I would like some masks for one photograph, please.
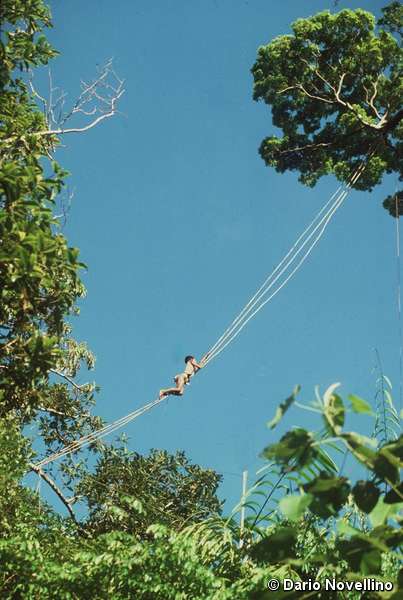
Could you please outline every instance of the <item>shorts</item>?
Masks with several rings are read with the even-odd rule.
[[[183,386],[188,383],[188,377],[185,373],[181,373],[176,375],[175,374],[174,380],[177,385],[182,386]]]

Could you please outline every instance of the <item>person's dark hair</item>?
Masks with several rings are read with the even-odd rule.
[[[195,356],[189,355],[185,357],[184,362],[186,363],[195,358],[193,357]]]

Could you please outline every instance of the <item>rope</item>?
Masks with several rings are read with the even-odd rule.
[[[302,233],[288,252],[272,272],[266,279],[261,286],[222,335],[204,356],[204,361],[207,362],[207,358],[211,355],[237,324],[248,311],[255,303],[255,299],[257,302],[262,291],[295,250],[300,242],[315,222],[343,187],[341,185],[336,192],[331,197],[317,214],[313,220],[309,225]]]
[[[347,196],[352,186],[358,180],[365,168],[367,162],[363,161],[350,178],[346,186],[340,186],[337,190],[319,211],[288,252],[224,332],[204,356],[202,362],[205,366],[222,352],[239,334],[246,325],[287,283],[300,268],[323,235],[330,221]],[[79,450],[112,433],[148,411],[166,399],[166,396],[150,402],[140,408],[92,433],[85,435],[39,462],[36,466],[40,468],[62,457]],[[284,280],[272,293],[269,297],[262,301],[265,296],[301,252],[318,230],[319,231],[297,264]],[[399,311],[400,309],[400,284],[399,286]],[[299,243],[307,236],[303,243]],[[366,160],[372,155],[373,151]]]
[[[397,299],[398,321],[399,351],[399,416],[402,409],[402,377],[403,373],[402,330],[401,305],[401,277],[400,254],[400,227],[399,225],[400,219],[397,190],[395,190],[395,199],[396,221],[396,251],[397,273]]]
[[[289,274],[286,278],[268,298],[261,303],[252,313],[248,313],[247,317],[239,324],[235,330],[215,352],[210,355],[204,364],[207,364],[221,353],[240,333],[248,323],[266,304],[274,298],[277,294],[288,282],[299,269],[305,261],[322,236],[328,224],[338,208],[340,207],[347,194],[346,192],[338,201],[327,217],[321,230],[301,259],[293,270]],[[290,262],[286,266],[267,289],[263,295],[268,292],[280,276],[290,265],[299,253],[298,251]],[[303,248],[306,242],[305,242],[299,251]]]
[[[166,398],[161,398],[148,403],[140,408],[92,433],[86,435],[66,446],[59,451],[45,458],[35,466],[42,467],[70,453],[82,448],[115,431],[149,410],[164,400]]]
[[[202,360],[204,366],[217,356],[235,339],[250,320],[276,295],[299,269],[321,238],[326,229],[328,224],[347,196],[351,187],[358,179],[361,175],[365,167],[363,162],[357,169],[351,177],[345,189],[341,187],[330,199],[314,218],[310,224],[299,237],[297,241],[291,249],[268,277],[252,298],[245,306],[223,334],[206,354]],[[321,229],[297,265],[273,293],[252,312],[252,309],[258,304],[297,257],[310,240],[315,234],[318,229]],[[304,241],[295,252],[293,256],[291,256],[298,244],[312,227],[332,200],[337,195],[336,199]],[[265,285],[273,278],[274,278],[269,285]],[[279,273],[274,277],[279,268]]]

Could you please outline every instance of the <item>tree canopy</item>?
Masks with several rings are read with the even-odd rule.
[[[75,514],[75,505],[78,501],[88,517],[85,521],[87,535],[114,530],[135,531],[138,538],[163,514],[163,523],[177,529],[185,522],[191,523],[219,513],[220,507],[216,492],[220,477],[213,471],[191,464],[184,454],[153,451],[148,457],[128,452],[123,445],[108,446],[101,442],[90,444],[90,451],[98,457],[94,470],[88,467],[88,455],[72,455],[44,469],[38,467],[38,456],[48,456],[84,434],[88,434],[102,426],[102,419],[90,412],[98,388],[95,383],[79,383],[77,379],[83,366],[92,370],[95,360],[87,345],[73,338],[70,317],[80,314],[75,303],[86,293],[78,274],[85,266],[79,259],[79,250],[69,245],[61,227],[61,199],[68,174],[54,158],[62,134],[86,130],[114,113],[117,101],[123,92],[122,82],[115,74],[109,61],[93,84],[85,86],[72,110],[57,121],[55,105],[40,94],[33,85],[34,69],[48,64],[58,54],[45,39],[44,30],[52,25],[50,12],[41,0],[11,2],[7,0],[0,7],[1,24],[0,141],[0,417],[5,428],[3,452],[7,457],[1,477],[8,492],[0,503],[8,528],[12,527],[9,515],[17,515],[22,498],[30,503],[30,493],[19,484],[24,470],[36,472],[64,504],[79,531],[84,531]],[[88,126],[67,129],[66,121],[74,112],[95,117]],[[27,424],[36,433],[35,456],[29,442],[21,434]],[[134,493],[138,502],[148,506],[139,520],[136,506],[126,502]],[[101,113],[95,104],[88,108],[89,103],[100,98]],[[7,505],[15,490],[16,507]],[[125,524],[116,516],[126,510]],[[7,473],[15,463],[15,468],[9,479]]]
[[[161,450],[152,450],[147,457],[116,446],[103,451],[93,471],[85,474],[77,487],[77,493],[88,508],[88,516],[85,526],[88,531],[100,533],[116,530],[135,532],[137,537],[145,538],[148,527],[157,522],[174,530],[181,530],[188,522],[200,522],[220,513],[221,506],[216,494],[218,485],[221,479],[215,472],[190,463],[184,453],[178,451],[173,455]],[[130,503],[130,497],[136,497],[136,504]]]
[[[313,187],[322,175],[333,174],[346,183],[359,164],[371,154],[365,171],[354,185],[355,189],[370,190],[381,181],[383,174],[395,172],[403,178],[403,168],[401,159],[403,134],[401,99],[403,91],[402,67],[403,53],[399,40],[403,23],[402,8],[400,2],[394,2],[383,10],[383,18],[376,24],[375,16],[363,10],[343,10],[336,14],[326,11],[309,18],[297,20],[292,26],[292,34],[277,37],[268,44],[259,48],[257,59],[252,69],[254,80],[253,97],[271,107],[273,124],[282,134],[266,137],[261,143],[260,154],[267,165],[275,168],[278,172],[295,171],[300,172],[300,181]]]

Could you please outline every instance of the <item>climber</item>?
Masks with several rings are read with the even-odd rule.
[[[186,366],[184,372],[177,374],[174,378],[175,384],[176,382],[176,387],[169,388],[165,389],[161,389],[159,393],[159,398],[161,399],[166,396],[171,395],[177,395],[181,396],[184,392],[184,386],[189,384],[191,378],[196,372],[202,368],[202,367],[196,360],[193,356],[189,355],[185,357],[185,362]]]

